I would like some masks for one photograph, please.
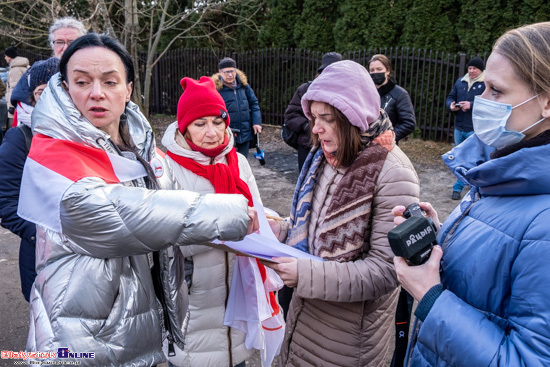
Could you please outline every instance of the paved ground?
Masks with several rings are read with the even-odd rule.
[[[19,239],[7,230],[0,228],[0,334],[0,350],[7,350],[18,351],[24,349],[28,330],[28,322],[29,308],[20,291],[18,268],[18,255]],[[266,164],[263,166],[251,156],[249,160],[257,181],[264,204],[285,216],[289,214],[291,198],[297,177],[297,156],[294,150],[283,143],[278,136],[279,128],[267,126],[260,145],[264,151]],[[450,200],[449,195],[454,181],[449,172],[444,169],[414,164],[421,180],[421,200],[430,202],[438,209],[441,219],[445,219],[457,203]],[[257,354],[246,363],[250,367],[259,367],[260,363]],[[0,366],[13,366],[13,362],[0,359]],[[158,133],[164,130],[160,127]]]

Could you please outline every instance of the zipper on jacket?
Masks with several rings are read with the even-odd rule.
[[[390,95],[390,97],[386,102],[382,108],[385,110],[389,104],[392,100],[393,99]]]
[[[176,355],[174,347],[172,332],[172,328],[170,323],[169,314],[167,308],[165,296],[162,284],[160,269],[160,261],[158,252],[153,252],[153,257],[154,265],[151,271],[155,293],[162,307],[163,315],[164,326],[167,333],[168,347],[168,356],[172,357]]]
[[[473,200],[469,203],[468,207],[462,212],[460,216],[455,222],[451,228],[447,233],[443,241],[440,245],[443,250],[446,250],[448,246],[449,241],[450,241],[459,225],[462,221],[469,213],[474,204],[481,198],[479,192],[475,192]]]
[[[225,297],[225,309],[227,309],[227,305],[229,296],[230,285],[229,284],[229,263],[228,252],[224,252],[225,264],[225,284],[226,288]],[[231,329],[228,325],[227,328],[228,349],[229,361],[229,367],[233,366],[232,346],[231,335]]]

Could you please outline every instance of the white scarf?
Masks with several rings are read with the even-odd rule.
[[[31,125],[31,116],[34,109],[34,107],[29,105],[22,102],[18,102],[17,107],[17,119],[18,123],[20,123],[29,127],[30,129]]]

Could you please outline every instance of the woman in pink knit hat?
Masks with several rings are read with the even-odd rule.
[[[387,240],[387,232],[394,227],[392,209],[396,205],[407,205],[419,200],[419,180],[411,162],[395,143],[395,134],[387,114],[380,109],[380,96],[366,68],[355,62],[346,60],[330,64],[312,83],[302,99],[303,112],[309,118],[314,146],[305,163],[297,183],[289,220],[269,223],[280,240],[291,246],[320,257],[326,261],[289,258],[277,258],[280,264],[270,265],[294,291],[286,321],[286,333],[279,361],[281,366],[384,366],[386,354],[389,348],[398,293],[398,284],[392,261],[394,256]]]
[[[261,204],[259,191],[247,159],[234,149],[234,137],[229,128],[230,119],[223,99],[217,91],[214,82],[208,77],[202,76],[199,81],[186,77],[181,80],[183,91],[178,104],[177,121],[170,125],[163,136],[162,143],[167,149],[166,163],[180,188],[204,194],[209,193],[240,193],[249,200],[249,206],[252,206],[252,197]],[[254,352],[245,347],[245,334],[241,331],[224,325],[224,319],[236,254],[198,244],[180,248],[181,252],[177,255],[185,265],[185,277],[189,290],[189,322],[185,339],[185,349],[181,350],[175,345],[175,356],[168,355],[171,364],[177,366],[199,367],[206,366],[245,366],[245,361]]]

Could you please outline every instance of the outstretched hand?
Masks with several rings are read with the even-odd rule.
[[[416,266],[409,266],[406,261],[405,258],[396,256],[393,260],[398,279],[398,280],[407,291],[418,301],[420,301],[428,291],[434,286],[441,283],[440,274],[439,275],[440,262],[443,252],[440,246],[438,245],[433,247],[430,257],[426,263]]]
[[[272,218],[267,218],[268,224],[269,224],[272,231],[275,236],[275,237],[279,238],[281,230],[280,220],[270,219]]]
[[[298,276],[298,267],[296,258],[288,257],[277,257],[272,260],[280,262],[278,263],[259,261],[264,265],[276,271],[283,281],[285,285],[292,288],[297,286]]]
[[[426,217],[431,218],[435,226],[438,231],[441,226],[438,216],[437,212],[430,203],[426,202],[420,202],[419,205],[422,210],[423,210]],[[392,213],[394,216],[394,223],[396,226],[400,224],[407,219],[402,215],[406,208],[403,206],[396,206],[392,209]]]
[[[248,207],[249,224],[248,227],[247,235],[258,231],[259,229],[259,223],[257,213],[255,209],[251,207]]]

